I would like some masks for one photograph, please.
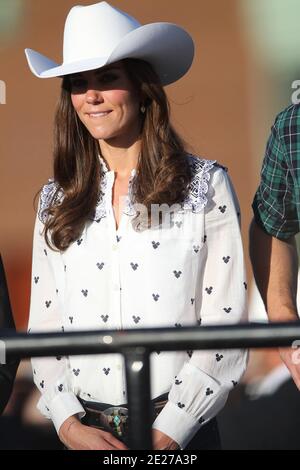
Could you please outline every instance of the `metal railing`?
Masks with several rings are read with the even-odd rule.
[[[287,347],[292,345],[294,341],[299,340],[300,345],[300,322],[294,323],[254,324],[179,328],[181,329],[168,328],[113,331],[100,331],[65,333],[19,334],[10,334],[0,331],[0,340],[5,346],[7,360],[18,358],[22,358],[73,355],[120,353],[124,356],[125,362],[129,415],[129,448],[134,450],[147,449],[152,449],[151,423],[152,413],[150,395],[150,354],[155,351],[198,350],[208,350],[223,349]]]

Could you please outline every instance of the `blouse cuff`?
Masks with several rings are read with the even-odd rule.
[[[66,392],[55,396],[49,405],[48,405],[51,417],[51,418],[58,434],[59,430],[64,421],[71,416],[78,414],[79,420],[86,414],[84,409],[75,394],[71,392]]]
[[[156,419],[153,424],[153,428],[158,430],[162,432],[170,437],[176,442],[177,442],[181,449],[185,448],[194,436],[201,426],[194,417],[188,414],[176,405],[169,401],[165,406]]]

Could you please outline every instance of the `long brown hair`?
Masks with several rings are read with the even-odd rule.
[[[88,220],[92,218],[97,204],[102,173],[99,158],[99,142],[93,138],[79,119],[71,101],[70,84],[67,76],[63,80],[60,99],[56,111],[54,127],[54,179],[57,185],[57,191],[62,190],[64,194],[64,199],[57,204],[55,194],[50,206],[47,210],[48,217],[45,226],[45,237],[47,245],[63,252],[75,241],[79,238]],[[141,152],[136,171],[136,176],[132,183],[132,196],[135,203],[143,204],[147,208],[150,221],[152,204],[166,204],[171,205],[182,202],[187,192],[191,177],[191,173],[183,142],[170,123],[170,111],[168,99],[157,75],[151,65],[144,61],[133,59],[125,59],[123,63],[129,78],[140,93],[146,108],[141,135]]]

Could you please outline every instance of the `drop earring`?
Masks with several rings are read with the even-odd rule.
[[[143,104],[140,109],[141,113],[144,114],[145,114],[146,110],[146,108]]]

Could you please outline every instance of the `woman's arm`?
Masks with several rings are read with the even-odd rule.
[[[61,440],[69,449],[78,450],[112,450],[119,449],[126,450],[126,446],[108,433],[81,424],[79,419],[86,413],[72,389],[72,379],[69,372],[68,357],[52,357],[50,358],[33,358],[32,362],[34,381],[41,393],[41,398],[37,406],[44,416],[52,420]],[[31,300],[29,327],[29,333],[42,332],[63,332],[62,306],[60,299],[57,278],[64,275],[64,266],[59,252],[51,251],[46,243],[43,234],[44,226],[37,216],[34,233]]]
[[[199,268],[199,279],[202,301],[197,310],[203,326],[215,324],[233,324],[246,320],[246,286],[243,252],[238,216],[239,209],[234,196],[230,182],[224,170],[217,168],[212,172],[208,197],[209,202],[205,211],[205,230],[206,240],[202,248],[202,257]],[[246,367],[247,359],[247,352],[243,350],[217,350],[215,351],[194,351],[192,356],[179,373],[169,395],[169,401],[156,420],[153,426],[160,431],[169,436],[183,448],[187,445],[197,431],[218,413],[226,402],[229,392],[239,381]]]
[[[57,278],[63,271],[62,261],[59,253],[49,249],[43,237],[44,226],[37,216],[34,232],[31,294],[29,328],[29,333],[44,332],[63,332],[62,306],[59,300]],[[84,415],[84,410],[72,389],[72,383],[68,368],[68,357],[52,357],[50,358],[32,358],[32,364],[34,381],[41,393],[41,397],[37,407],[44,416],[52,420],[58,433],[63,422],[69,417],[76,414]]]

